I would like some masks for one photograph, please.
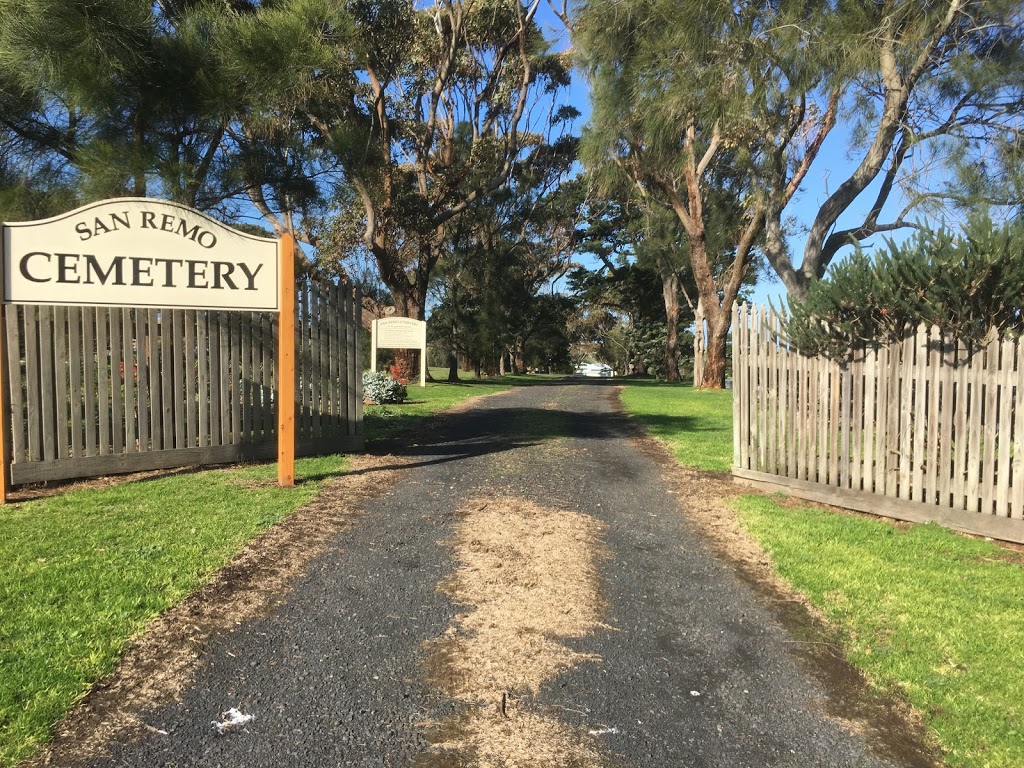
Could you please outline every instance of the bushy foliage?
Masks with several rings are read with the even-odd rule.
[[[997,227],[988,217],[974,217],[960,236],[946,230],[922,231],[901,245],[887,240],[887,248],[870,254],[858,249],[850,258],[834,265],[827,277],[813,284],[803,300],[790,300],[786,330],[791,342],[807,354],[820,354],[839,359],[860,345],[897,341],[918,324],[932,325],[969,343],[980,341],[993,327],[1002,335],[1019,334],[1024,328],[1024,222],[1018,221]]]
[[[377,404],[389,404],[400,403],[407,399],[408,394],[406,385],[392,378],[388,373],[381,371],[368,371],[363,373],[363,394],[365,399]]]

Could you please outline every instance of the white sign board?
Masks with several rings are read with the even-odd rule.
[[[46,220],[3,224],[3,250],[4,302],[15,303],[173,307],[276,311],[279,307],[277,241],[236,231],[206,215],[176,203],[146,198],[121,198],[95,203]]]
[[[372,324],[371,337],[371,370],[376,371],[377,349],[421,349],[420,363],[421,371],[421,386],[425,386],[426,374],[427,341],[426,322],[404,317],[391,317],[382,319],[374,319]]]

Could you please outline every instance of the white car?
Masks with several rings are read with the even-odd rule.
[[[608,365],[600,363],[586,363],[578,365],[576,372],[576,376],[597,377],[610,377],[614,375],[613,370]]]

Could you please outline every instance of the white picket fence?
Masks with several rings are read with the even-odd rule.
[[[902,519],[938,522],[960,530],[1015,541],[1024,541],[1024,366],[1020,342],[994,339],[974,349],[923,325],[898,344],[860,349],[846,362],[804,356],[788,345],[780,333],[780,317],[766,309],[744,305],[733,308],[734,476],[747,482],[822,502]]]

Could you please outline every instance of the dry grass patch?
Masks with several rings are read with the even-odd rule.
[[[463,717],[442,724],[436,749],[481,768],[504,766],[563,768],[600,765],[603,761],[595,745],[587,737],[533,707],[533,698],[543,685],[571,666],[601,659],[572,650],[564,644],[565,639],[581,637],[599,627],[603,610],[598,569],[602,559],[602,524],[585,514],[541,507],[519,499],[477,499],[460,510],[461,519],[454,542],[459,569],[447,587],[454,600],[470,607],[436,644],[430,666],[431,681],[468,707]]]

